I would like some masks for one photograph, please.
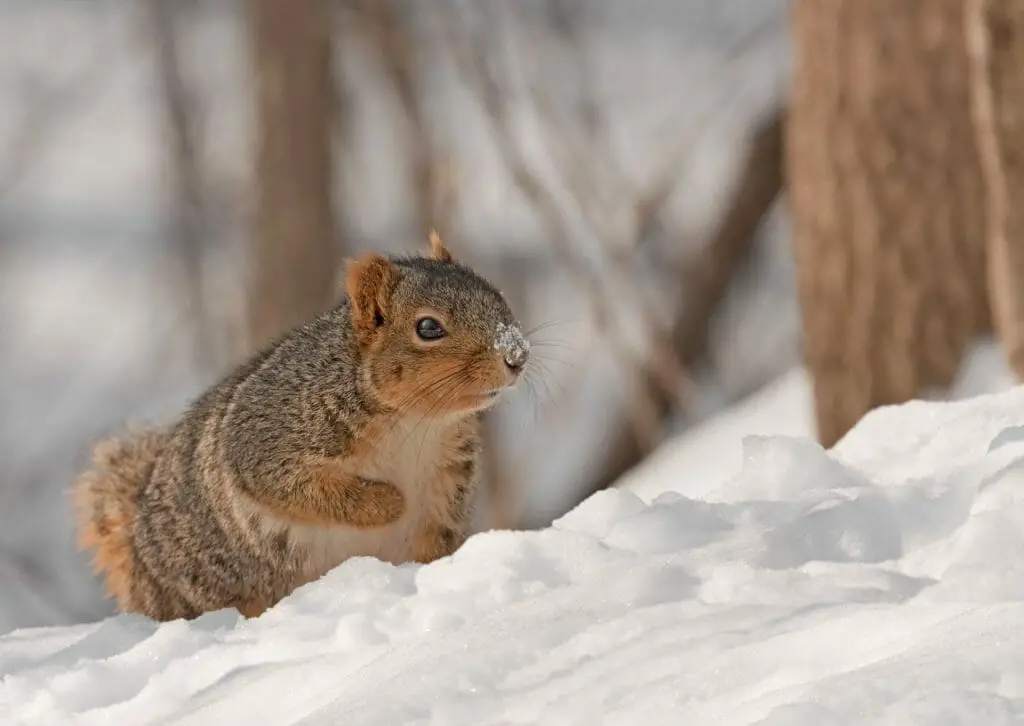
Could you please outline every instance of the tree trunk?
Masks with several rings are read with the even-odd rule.
[[[972,74],[971,85],[977,146],[982,163],[987,215],[988,289],[994,324],[1012,369],[1019,379],[1024,377],[1024,228],[1024,209],[1020,203],[1020,190],[1024,189],[1024,0],[965,0],[967,42]]]
[[[794,39],[797,55],[787,136],[788,185],[794,222],[794,244],[804,329],[804,359],[813,379],[819,437],[829,447],[873,407],[909,400],[929,388],[949,386],[971,336],[988,327],[984,249],[985,209],[981,172],[972,123],[963,3],[928,0],[795,0],[793,6]]]
[[[248,0],[256,95],[256,127],[257,153],[255,166],[257,206],[252,241],[252,272],[249,282],[248,328],[251,346],[259,346],[329,306],[339,260],[334,235],[331,138],[333,85],[332,72],[332,21],[329,2],[321,0],[293,3],[286,0]]]

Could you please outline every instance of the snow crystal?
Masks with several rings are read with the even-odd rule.
[[[251,621],[225,610],[188,622],[158,624],[125,615],[92,625],[17,631],[0,639],[0,721],[7,724],[327,724],[356,721],[362,724],[698,724],[795,726],[904,724],[994,726],[1024,723],[1024,388],[1019,390],[960,403],[916,403],[874,411],[832,451],[800,437],[747,438],[738,474],[698,495],[673,466],[646,467],[636,490],[665,492],[648,502],[626,488],[599,492],[543,531],[480,533],[454,555],[426,566],[393,566],[367,557],[350,560]]]
[[[494,349],[501,352],[506,362],[514,366],[522,365],[528,357],[530,348],[529,342],[522,333],[519,327],[499,322],[495,334]]]

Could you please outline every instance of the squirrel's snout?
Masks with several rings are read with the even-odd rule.
[[[495,350],[499,351],[506,366],[513,374],[518,375],[525,365],[529,357],[530,345],[517,326],[498,323],[494,345]]]
[[[504,353],[503,359],[507,367],[517,372],[524,366],[529,356],[526,348],[517,348]]]

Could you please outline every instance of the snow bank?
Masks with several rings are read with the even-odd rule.
[[[0,720],[5,724],[581,724],[755,724],[775,726],[1012,724],[1024,718],[1024,388],[1009,392],[955,403],[915,403],[873,412],[831,453],[802,437],[750,437],[744,440],[741,470],[697,499],[667,492],[648,504],[625,489],[598,493],[543,532],[490,532],[473,538],[453,557],[425,567],[394,567],[369,559],[352,560],[252,622],[224,613],[159,626],[135,617],[117,617],[95,625],[18,631],[0,639]],[[651,467],[645,473],[673,483],[674,469]]]
[[[691,498],[701,498],[738,472],[742,463],[744,437],[755,435],[777,435],[816,438],[816,428],[811,377],[803,367],[795,367],[770,384],[668,442],[623,478],[621,484],[648,501],[666,491],[675,491]],[[969,348],[959,368],[956,378],[948,391],[934,393],[935,397],[951,400],[958,400],[1006,391],[1016,386],[1016,378],[998,341],[986,336],[978,340]],[[676,475],[670,478],[662,473],[670,471]]]

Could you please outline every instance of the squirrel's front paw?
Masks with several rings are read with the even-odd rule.
[[[352,525],[366,527],[381,526],[395,522],[402,517],[406,510],[405,498],[401,491],[393,485],[385,482],[368,480],[360,480],[358,485],[359,503],[353,510],[350,519]]]

